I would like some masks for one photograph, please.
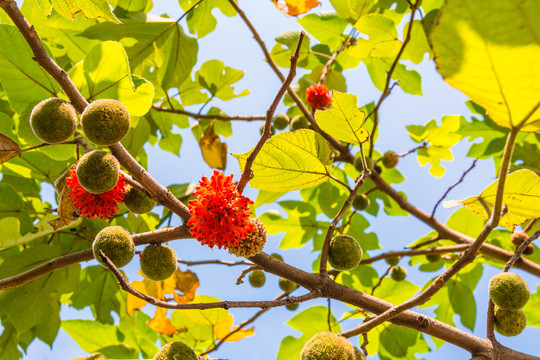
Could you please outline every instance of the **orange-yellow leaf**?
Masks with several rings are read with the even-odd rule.
[[[178,303],[187,303],[193,300],[195,296],[195,293],[200,284],[196,274],[188,270],[185,272],[180,271],[182,270],[177,269],[174,275],[176,279],[176,289],[184,294],[180,296],[175,292],[175,298]]]
[[[284,1],[272,0],[276,7],[280,10],[285,14],[289,16],[295,16],[306,13],[313,8],[319,6],[320,2],[317,0],[286,0]]]
[[[147,302],[129,293],[128,292],[126,302],[127,314],[132,315],[135,310],[141,310],[147,303]],[[133,281],[130,285],[135,289],[144,294],[148,294],[148,291],[145,286],[144,281]]]
[[[233,316],[228,313],[224,320],[214,325],[214,333],[217,338],[221,340],[226,337],[229,333],[238,327],[232,327],[233,321]],[[254,335],[254,329],[252,326],[251,328],[239,330],[230,336],[226,338],[225,342],[232,342],[240,340],[245,337]]]
[[[145,323],[152,329],[162,334],[166,334],[166,335],[170,336],[174,335],[177,331],[170,321],[167,317],[167,309],[161,307],[157,307],[154,317],[150,320]]]
[[[202,152],[203,158],[210,167],[219,169],[224,170],[226,166],[227,154],[227,143],[222,143],[218,135],[214,131],[214,122],[212,122],[210,126],[206,129],[204,134],[202,138],[200,139],[199,144]]]
[[[21,150],[18,144],[10,138],[4,134],[0,133],[0,164],[1,164],[16,156],[20,154]]]

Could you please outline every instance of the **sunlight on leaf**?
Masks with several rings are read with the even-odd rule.
[[[234,318],[231,314],[227,314],[227,316],[223,320],[218,323],[214,325],[214,333],[217,338],[221,340],[226,336],[232,331],[236,329],[233,325]],[[255,335],[254,331],[254,327],[246,329],[242,329],[236,332],[225,340],[227,342],[232,342],[240,340],[248,336]]]
[[[1,133],[0,134],[0,164],[1,164],[18,155],[21,149],[17,143],[7,136]]]
[[[171,336],[177,332],[177,329],[173,326],[171,322],[167,316],[167,308],[156,307],[156,311],[153,318],[145,323],[149,326],[149,327],[154,330],[161,334],[165,334]]]
[[[227,160],[227,143],[222,143],[218,135],[215,134],[214,130],[214,126],[215,122],[212,122],[210,126],[206,129],[203,136],[199,142],[199,144],[203,157],[204,161],[212,168],[223,170],[225,169]]]
[[[528,219],[540,217],[540,176],[529,170],[519,170],[508,175],[506,181],[503,199],[503,203],[508,210],[500,220],[500,225],[512,231],[516,225],[521,225]],[[491,210],[493,209],[498,180],[483,190],[480,195],[463,200],[459,202],[485,220],[489,219]],[[445,202],[444,207],[452,207],[457,202]]]
[[[374,57],[388,57],[395,56],[398,52],[401,46],[401,42],[398,38],[398,32],[392,19],[380,14],[370,14],[360,18],[354,25],[357,30],[368,36],[368,39],[360,38],[357,40],[357,44],[353,47],[349,53],[352,56],[362,59],[369,56]]]
[[[322,130],[342,141],[357,145],[366,141],[369,139],[369,132],[362,127],[365,116],[365,113],[357,107],[357,103],[358,99],[356,95],[346,94],[334,90],[332,94],[332,108],[322,111],[318,109],[315,113],[315,117]]]
[[[286,0],[284,1],[272,0],[275,6],[286,15],[291,16],[295,16],[306,13],[313,8],[319,6],[321,3],[317,0]]]
[[[536,131],[540,129],[540,98],[538,85],[540,81],[540,67],[537,62],[540,57],[540,22],[537,17],[540,12],[540,2],[536,0],[526,0],[517,2],[484,0],[469,1],[465,0],[448,0],[442,10],[437,24],[433,29],[431,39],[437,69],[449,84],[466,94],[473,101],[486,109],[491,119],[499,125],[509,128],[524,126],[520,130],[529,131]]]
[[[319,134],[311,130],[302,129],[294,132],[283,132],[273,137],[265,143],[255,160],[252,168],[254,176],[250,183],[254,189],[278,192],[304,189],[318,184],[326,180],[332,163],[331,156],[331,150],[325,139]],[[243,169],[252,150],[244,154],[232,154],[238,159],[240,168]]]
[[[54,8],[60,15],[73,20],[76,13],[81,12],[89,19],[102,18],[106,20],[117,24],[121,23],[111,10],[107,0],[94,0],[90,1],[84,0],[52,0],[52,4]]]

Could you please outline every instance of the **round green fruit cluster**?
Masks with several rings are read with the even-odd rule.
[[[163,245],[153,245],[153,244],[145,247],[140,256],[140,267],[142,272],[148,279],[156,281],[161,281],[166,279],[173,275],[177,267],[177,257],[175,252],[170,247]]]
[[[392,151],[388,151],[383,155],[382,160],[381,160],[384,167],[390,169],[395,167],[398,163],[399,157],[396,153]]]
[[[105,151],[100,150],[96,150],[87,153],[83,156],[81,158],[77,166],[76,172],[80,184],[87,192],[94,194],[100,194],[108,191],[112,189],[116,186],[119,177],[120,165],[116,158],[111,154]]]
[[[399,282],[404,280],[406,277],[407,272],[406,269],[400,266],[392,266],[391,270],[390,271],[391,278],[395,281]]]
[[[304,116],[300,115],[299,115],[297,116],[296,116],[291,120],[290,127],[292,131],[298,130],[300,129],[304,129],[308,128],[309,125],[307,120]]]
[[[400,257],[388,257],[390,258],[386,258],[385,260],[388,265],[393,266],[397,265],[399,263]]]
[[[273,120],[273,125],[275,129],[280,130],[284,130],[289,124],[290,120],[288,116],[286,114],[282,113],[280,114],[278,114]]]
[[[529,238],[528,234],[526,232],[522,231],[518,231],[513,233],[512,232],[511,239],[512,243],[514,244],[516,249],[525,241]],[[531,255],[534,251],[534,247],[533,244],[530,244],[524,249],[523,254],[527,255]]]
[[[304,344],[304,346],[301,352],[301,360],[359,360],[364,357],[358,357],[357,354],[361,355],[347,339],[343,337],[330,332],[321,332],[316,334]]]
[[[259,270],[254,270],[256,271],[251,272],[249,276],[249,281],[252,286],[257,288],[262,287],[265,283],[265,275],[263,271]]]
[[[110,146],[116,143],[123,139],[129,130],[130,126],[130,118],[129,113],[122,103],[116,100],[110,99],[100,99],[93,102],[86,107],[81,117],[81,123],[84,133],[89,140],[98,145]]]
[[[135,188],[130,185],[129,184],[126,188],[124,196],[124,203],[128,210],[134,213],[139,214],[143,214],[148,212],[152,210],[156,204],[156,201],[155,201],[142,192]]]
[[[283,291],[288,293],[291,292],[297,288],[298,286],[297,284],[289,280],[284,278],[280,278],[279,281],[279,286]]]
[[[298,302],[293,304],[289,304],[285,306],[286,308],[287,309],[291,311],[295,311],[299,306]]]
[[[359,264],[361,260],[363,251],[356,239],[348,235],[337,235],[330,242],[328,261],[333,268],[337,270],[347,271],[356,268]]]
[[[117,268],[123,267],[130,262],[134,255],[135,249],[135,245],[129,232],[121,226],[109,226],[100,231],[97,235],[93,243],[92,248],[94,256],[103,266],[106,266],[99,253],[99,249],[110,259]]]
[[[360,194],[353,200],[352,205],[354,208],[355,209],[359,211],[362,211],[367,209],[370,203],[370,201],[367,196],[366,194]]]
[[[507,336],[515,336],[521,333],[526,326],[526,317],[522,309],[530,298],[530,291],[526,282],[518,274],[504,272],[497,275],[490,280],[489,289],[489,295],[495,306],[494,320],[495,330],[502,335]]]
[[[185,344],[181,342],[174,342],[166,344],[154,357],[153,360],[197,360],[197,356],[190,347]]]
[[[433,263],[437,262],[441,259],[441,255],[439,254],[428,254],[427,253],[426,258],[429,261],[427,262]]]
[[[30,117],[30,123],[32,130],[37,137],[42,141],[49,144],[56,144],[65,141],[71,137],[75,131],[77,123],[77,114],[75,109],[70,103],[58,98],[50,98],[42,101],[33,108]]]
[[[359,172],[361,172],[365,169],[364,168],[361,156],[357,156],[354,161],[354,165],[355,169]],[[365,159],[367,167],[370,169],[372,168],[372,159],[367,157]]]

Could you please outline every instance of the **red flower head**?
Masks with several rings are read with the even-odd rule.
[[[249,209],[248,205],[254,203],[250,199],[239,194],[234,183],[232,181],[233,175],[227,176],[218,171],[214,171],[214,173],[210,180],[204,175],[200,181],[200,185],[193,194],[197,197],[189,202],[189,209],[191,217],[187,224],[191,226],[190,231],[191,235],[200,242],[207,245],[212,248],[215,245],[227,248],[231,246],[235,246],[251,232],[254,230],[254,225],[250,220],[251,211]]]
[[[69,171],[69,175],[66,179],[66,185],[70,190],[69,197],[78,214],[90,218],[98,217],[101,219],[108,218],[114,216],[119,208],[118,203],[123,201],[124,197],[125,187],[127,183],[122,173],[119,173],[119,178],[115,187],[107,192],[99,194],[94,194],[87,192],[80,184],[76,172],[76,167],[72,167]]]
[[[308,87],[306,91],[306,100],[309,104],[309,105],[315,109],[323,109],[331,104],[331,98],[329,93],[329,89],[324,85],[315,84]]]

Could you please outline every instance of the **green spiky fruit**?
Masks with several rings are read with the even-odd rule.
[[[284,278],[280,278],[279,281],[279,286],[283,291],[288,293],[294,290],[299,286],[293,282],[289,280]]]
[[[132,186],[128,185],[126,188],[124,196],[124,203],[128,210],[134,213],[139,214],[143,214],[148,212],[152,210],[156,204],[154,200],[150,198],[142,192]]]
[[[367,209],[370,203],[370,201],[366,194],[360,194],[354,199],[352,204],[355,209],[359,211],[362,211]]]
[[[400,259],[399,257],[390,257],[385,259],[386,263],[391,266],[394,266],[398,264]]]
[[[328,332],[321,332],[316,334],[309,340],[305,343],[301,353],[301,360],[356,360],[357,358],[354,346],[344,337]]]
[[[127,230],[120,226],[109,226],[100,231],[97,235],[93,243],[92,248],[94,256],[103,266],[106,266],[99,255],[99,250],[102,250],[105,255],[113,262],[116,267],[120,268],[128,264],[134,256],[135,246],[131,236]]]
[[[265,283],[265,275],[263,271],[259,270],[254,270],[256,271],[251,272],[249,276],[249,281],[252,286],[257,288],[262,287]]]
[[[522,309],[514,310],[504,309],[496,306],[494,313],[494,326],[496,331],[502,335],[507,336],[515,336],[521,333],[525,329],[527,321],[526,320],[526,316]]]
[[[382,169],[379,165],[375,165],[373,168],[373,169],[376,173],[380,175],[382,173]]]
[[[175,252],[170,247],[163,245],[155,245],[151,244],[151,245],[146,246],[140,256],[140,267],[143,274],[150,280],[159,281],[166,279],[173,275],[177,267],[177,257]]]
[[[426,258],[429,261],[427,262],[433,263],[437,262],[441,259],[441,255],[439,254],[428,254],[427,253]]]
[[[272,136],[275,135],[276,131],[273,125],[271,125],[270,132]],[[264,131],[265,125],[263,124],[260,128],[260,134],[262,135]]]
[[[523,308],[529,299],[530,295],[530,291],[526,282],[518,275],[514,273],[501,273],[491,278],[489,286],[489,294],[494,304],[504,309],[515,310]]]
[[[81,123],[84,133],[89,140],[96,144],[108,146],[116,143],[123,139],[129,130],[130,126],[130,118],[129,113],[122,103],[116,100],[110,99],[100,99],[93,102],[86,107],[81,117]]]
[[[174,342],[166,344],[154,357],[153,360],[197,360],[197,356],[190,347],[185,344],[181,342]]]
[[[392,279],[398,282],[403,281],[406,277],[407,272],[406,269],[400,266],[393,266],[391,269],[390,274]]]
[[[295,311],[299,306],[299,304],[297,303],[293,304],[290,304],[285,306],[286,308],[287,309],[291,311]]]
[[[46,143],[53,144],[59,143],[65,141],[71,137],[76,129],[77,119],[77,113],[75,109],[70,103],[58,98],[49,98],[38,103],[33,109],[30,116],[30,125],[35,135],[42,141]]]
[[[289,118],[286,114],[280,113],[282,114],[278,114],[273,120],[273,124],[274,128],[278,130],[282,130],[286,128],[289,124]]]
[[[100,150],[96,150],[87,153],[81,158],[77,166],[76,172],[80,184],[87,192],[94,194],[100,194],[108,191],[114,188],[118,182],[120,165],[116,158],[111,154],[105,151]]]
[[[398,163],[399,158],[397,154],[393,151],[389,151],[384,154],[382,158],[382,162],[383,166],[390,169],[395,167]]]
[[[303,116],[300,115],[296,116],[291,120],[290,127],[292,131],[298,130],[300,129],[304,129],[308,128],[309,125],[307,119]]]
[[[524,241],[528,239],[529,237],[526,232],[521,231],[517,231],[517,232],[512,233],[511,238],[512,243],[517,247],[521,245]]]
[[[347,271],[356,268],[359,264],[361,260],[363,251],[356,239],[348,235],[337,235],[330,242],[329,254],[328,255],[328,260],[330,264],[334,269]]]
[[[361,156],[359,156],[355,158],[354,165],[355,169],[359,172],[362,172],[364,168],[363,165],[362,161]],[[365,158],[367,166],[371,169],[372,167],[372,159],[367,157]]]
[[[365,356],[364,355],[360,350],[355,347],[355,356],[356,356],[355,360],[366,360]]]
[[[274,253],[269,256],[271,256],[276,259],[282,262],[284,261],[283,257],[280,254]]]
[[[228,249],[229,253],[233,254],[239,257],[250,257],[259,253],[262,251],[266,243],[267,238],[267,234],[266,229],[263,223],[259,220],[255,218],[251,218],[250,220],[254,225],[254,230],[251,232],[235,246],[230,246]]]

